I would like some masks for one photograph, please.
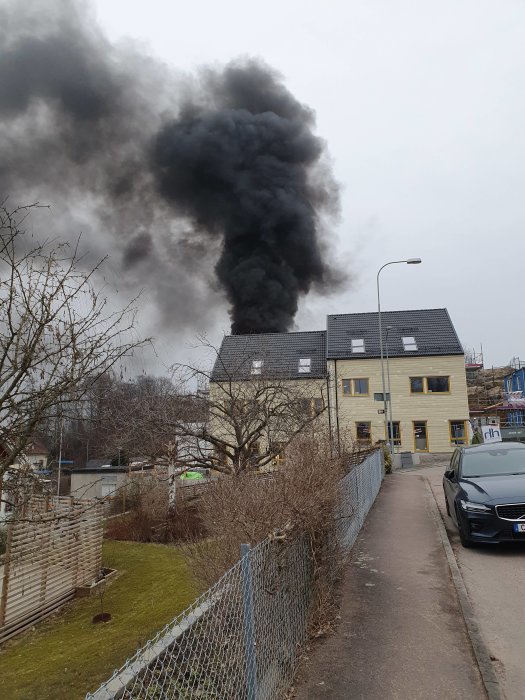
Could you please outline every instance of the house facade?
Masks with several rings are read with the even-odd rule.
[[[326,332],[269,334],[225,337],[212,377],[217,381],[231,376],[241,382],[265,371],[270,376],[280,376],[308,388],[308,395],[321,401],[328,410],[325,417],[334,442],[340,447],[354,443],[364,446],[388,439],[385,423],[385,397],[391,417],[393,442],[397,452],[451,453],[457,445],[469,444],[469,411],[463,350],[446,309],[382,312],[384,362],[386,397],[383,396],[381,356],[378,313],[328,315]],[[243,373],[233,369],[233,361],[243,357]]]
[[[310,426],[327,418],[329,388],[326,361],[326,331],[313,331],[309,332],[275,333],[225,336],[212,371],[210,386],[210,403],[211,409],[210,432],[225,441],[232,437],[232,442],[238,445],[244,440],[243,431],[250,435],[256,435],[250,443],[249,448],[255,458],[275,450],[275,458],[268,455],[268,467],[283,458],[281,447],[288,439],[287,429],[293,432],[303,421]],[[268,421],[263,411],[248,411],[247,418],[243,420],[243,407],[254,401],[270,403]]]
[[[36,471],[46,471],[48,466],[49,452],[43,441],[38,437],[33,437],[29,442],[24,451],[13,465],[13,467],[25,466],[29,466]]]
[[[383,344],[387,415],[392,425],[392,441],[397,452],[452,452],[457,445],[469,443],[469,411],[463,350],[446,309],[430,309],[387,312],[382,312]],[[338,441],[349,440],[368,445],[388,438],[385,420],[378,313],[329,315],[327,325],[327,368],[332,379],[330,403]]]

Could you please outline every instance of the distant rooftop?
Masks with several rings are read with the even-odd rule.
[[[463,350],[446,308],[430,309],[381,312],[384,353],[388,326],[388,357],[396,357],[442,355],[463,355]],[[327,359],[359,359],[380,357],[378,312],[363,313],[328,315],[327,320]]]
[[[224,336],[212,373],[212,381],[222,381],[255,378],[259,375],[282,378],[323,378],[327,376],[326,359],[360,359],[380,357],[378,318],[377,312],[329,315],[327,319],[327,331],[234,335]],[[464,351],[446,309],[430,309],[381,312],[385,354],[388,329],[388,357],[448,355],[463,355]]]
[[[326,360],[326,331],[311,331],[309,332],[275,333],[225,336],[212,372],[212,381],[224,381],[230,379],[247,379],[265,375],[281,378],[323,378],[327,375]]]

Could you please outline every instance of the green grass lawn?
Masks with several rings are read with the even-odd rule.
[[[72,700],[83,699],[86,692],[95,690],[117,668],[158,630],[191,603],[198,593],[183,557],[177,548],[160,545],[129,542],[104,541],[103,565],[123,572],[107,589],[104,599],[104,610],[112,615],[111,621],[104,624],[92,624],[92,617],[100,611],[99,597],[74,600],[60,612],[37,626],[35,630],[24,634],[5,644],[0,652],[0,697],[12,700]]]

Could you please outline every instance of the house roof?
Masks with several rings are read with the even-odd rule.
[[[385,341],[387,327],[391,326],[388,336],[388,353],[390,357],[445,355],[463,355],[462,347],[446,308],[440,309],[429,309],[381,312],[383,335]],[[380,357],[378,318],[378,312],[329,315],[327,319],[327,359],[359,359]],[[415,338],[417,349],[405,350],[402,338]],[[352,352],[352,340],[364,340],[364,352]],[[386,353],[385,342],[383,342],[384,353]]]
[[[260,375],[281,378],[323,378],[327,376],[326,359],[326,331],[311,331],[309,332],[274,333],[243,335],[230,335],[224,337],[211,376],[211,381],[220,381],[257,378],[258,374],[252,374],[253,362],[262,362]],[[309,360],[310,372],[300,372],[299,360]],[[308,362],[302,362],[303,370],[308,366]]]
[[[27,456],[32,455],[48,455],[49,451],[45,445],[42,439],[38,437],[32,437],[24,451]]]

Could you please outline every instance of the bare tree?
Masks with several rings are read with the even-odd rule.
[[[240,381],[235,370],[223,381],[214,381],[213,370],[190,365],[177,365],[173,370],[172,379],[146,377],[120,386],[112,398],[119,410],[108,407],[108,412],[103,421],[106,427],[112,425],[106,444],[113,452],[118,445],[130,453],[141,454],[153,460],[162,459],[172,464],[173,445],[176,444],[176,462],[179,467],[201,466],[225,474],[239,474],[245,471],[264,467],[281,458],[287,445],[297,435],[319,424],[318,419],[325,410],[325,381],[294,380],[264,374],[249,376]],[[219,351],[208,344],[217,362],[221,362]],[[238,362],[245,363],[249,358],[243,356]]]
[[[194,395],[194,401],[203,420],[195,422],[178,420],[176,426],[179,447],[178,454],[182,462],[208,467],[225,474],[239,474],[248,470],[266,467],[282,457],[287,446],[296,436],[318,426],[326,427],[319,416],[326,410],[325,380],[299,380],[264,372],[248,374],[240,369],[251,364],[251,356],[241,352],[234,367],[223,367],[220,351],[208,344],[215,357],[215,366],[221,365],[220,382],[213,371],[187,365],[178,366],[179,385],[183,388],[195,385],[200,388]]]
[[[107,299],[95,287],[95,278],[104,261],[87,269],[77,249],[55,241],[37,243],[28,239],[20,226],[32,207],[24,207],[11,212],[0,206],[0,480],[10,465],[22,456],[27,445],[44,420],[62,414],[69,404],[78,403],[92,385],[121,359],[131,354],[134,348],[144,343],[133,338],[135,310],[132,302],[122,310],[110,310]]]
[[[197,419],[195,402],[192,396],[183,396],[171,379],[167,377],[142,376],[127,382],[114,380],[98,404],[95,422],[99,445],[108,454],[116,454],[119,449],[132,457],[141,457],[153,462],[163,459],[168,460],[169,442],[175,443],[179,423]]]

